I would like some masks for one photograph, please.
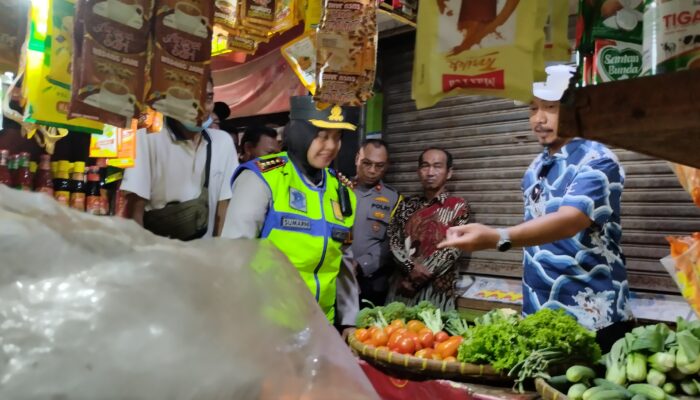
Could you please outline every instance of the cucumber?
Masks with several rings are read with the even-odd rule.
[[[640,394],[636,394],[630,399],[633,400],[648,400],[646,396]]]
[[[578,366],[573,366],[567,369],[566,374],[567,379],[571,382],[574,383],[585,381],[595,378],[595,373],[590,367],[580,366],[576,365]]]
[[[600,378],[596,378],[592,381],[594,382],[595,386],[599,386],[604,387],[611,389],[615,389],[625,391],[627,391],[625,387],[621,385],[619,385],[606,379]]]
[[[647,384],[632,384],[627,387],[629,391],[635,394],[640,394],[646,396],[650,400],[665,400],[667,394],[661,388],[653,385]]]
[[[589,397],[589,400],[623,400],[627,398],[624,392],[614,389],[604,389],[604,390],[596,392]]]
[[[563,393],[567,392],[571,385],[566,376],[567,375],[561,375],[555,376],[550,378],[547,383],[554,388]]]
[[[607,388],[599,386],[595,386],[588,389],[583,393],[582,399],[585,400],[590,400],[590,397],[596,393],[599,392],[606,390],[611,390]]]
[[[569,400],[581,400],[583,399],[583,395],[584,393],[588,388],[585,384],[581,383],[578,383],[573,385],[568,389],[567,396]]]
[[[667,382],[662,388],[667,394],[672,394],[676,393],[677,389],[676,385],[675,384],[671,382]]]

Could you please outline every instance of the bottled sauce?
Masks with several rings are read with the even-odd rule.
[[[12,181],[10,172],[8,164],[10,156],[8,150],[0,150],[0,183],[12,187]]]
[[[54,198],[61,204],[68,206],[70,201],[71,188],[68,171],[69,166],[67,161],[63,160],[58,162],[56,177],[54,181]]]
[[[17,177],[18,163],[18,159],[19,155],[16,154],[9,157],[8,166],[10,177],[10,187],[16,187]]]
[[[99,168],[100,184],[101,208],[101,215],[110,215],[110,201],[109,188],[106,183],[107,173],[107,160],[104,158],[98,158],[96,164]]]
[[[36,187],[34,185],[35,181],[35,177],[38,169],[38,164],[34,161],[30,161],[29,164],[29,169],[31,178],[32,186],[32,187]]]
[[[49,195],[53,196],[54,189],[53,188],[53,174],[52,170],[57,166],[57,162],[51,162],[51,156],[47,154],[43,154],[40,158],[39,168],[35,177],[35,191],[49,194]]]
[[[85,180],[85,162],[75,162],[73,165],[71,184],[70,207],[81,211],[85,211],[86,203]]]
[[[33,182],[29,167],[30,163],[30,157],[29,153],[24,152],[19,154],[18,160],[19,164],[16,175],[15,187],[20,190],[27,191],[33,191]]]
[[[88,167],[87,182],[85,190],[86,196],[86,212],[93,215],[104,215],[102,201],[100,185],[100,168],[97,166]]]

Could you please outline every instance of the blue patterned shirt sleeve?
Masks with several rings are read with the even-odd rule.
[[[601,226],[608,222],[614,213],[619,213],[620,197],[622,191],[623,181],[620,165],[614,160],[610,158],[600,158],[591,161],[581,168],[568,189],[562,200],[560,206],[568,206],[576,208],[589,217],[596,225]]]

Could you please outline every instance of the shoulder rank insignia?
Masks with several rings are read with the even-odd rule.
[[[262,160],[258,160],[255,162],[257,166],[261,172],[267,172],[274,169],[284,166],[287,162],[281,157],[274,158]]]
[[[354,189],[354,183],[348,178],[340,172],[336,170],[336,176],[338,180],[339,180],[341,184],[351,189]]]

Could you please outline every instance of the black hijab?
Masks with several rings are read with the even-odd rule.
[[[307,155],[308,151],[312,142],[318,135],[319,129],[307,121],[299,120],[291,120],[286,126],[284,132],[284,145],[291,161],[304,176],[317,186],[323,178],[323,171],[310,165]]]

